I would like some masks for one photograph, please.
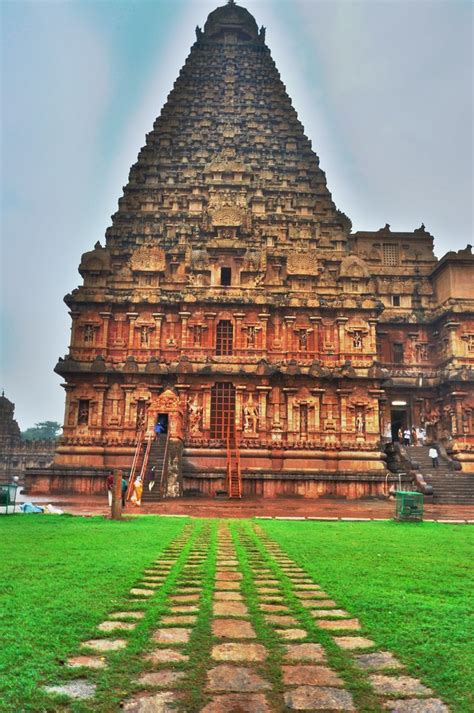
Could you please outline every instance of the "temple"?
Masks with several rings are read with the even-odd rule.
[[[350,219],[336,208],[317,157],[293,107],[265,41],[265,31],[245,8],[230,2],[211,13],[202,29],[196,27],[196,41],[133,167],[104,242],[82,256],[79,268],[84,283],[65,298],[72,320],[70,351],[56,366],[66,393],[64,428],[51,469],[29,476],[29,490],[98,492],[104,489],[104,477],[112,467],[143,474],[153,462],[160,472],[159,496],[177,496],[188,493],[276,496],[286,495],[359,497],[383,494],[387,476],[385,444],[398,438],[399,431],[414,426],[426,429],[428,440],[438,443],[463,472],[474,472],[474,259],[469,248],[435,258],[432,236],[423,225],[412,232],[397,232],[387,225],[374,232],[353,232]]]

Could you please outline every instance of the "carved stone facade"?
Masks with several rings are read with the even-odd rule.
[[[19,426],[14,417],[15,405],[2,394],[0,398],[0,483],[9,483],[16,476],[22,484],[27,468],[45,468],[53,462],[56,440],[36,440],[30,441],[22,440]]]
[[[382,443],[401,425],[427,425],[433,438],[442,439],[465,470],[474,470],[474,341],[473,258],[469,249],[435,259],[432,236],[422,226],[411,233],[393,233],[388,225],[376,232],[351,232],[351,221],[336,208],[319,165],[265,43],[265,32],[245,9],[231,2],[210,14],[180,74],[135,163],[105,241],[83,256],[79,268],[84,284],[65,298],[73,321],[69,353],[55,368],[65,381],[66,401],[64,433],[55,457],[55,470],[130,468],[139,424],[152,428],[157,412],[173,413],[170,422],[183,446],[178,465],[185,490],[198,488],[209,495],[222,488],[226,464],[225,434],[230,416],[239,438],[244,493],[360,496],[381,493],[386,474]],[[160,394],[171,387],[176,403],[159,405]]]

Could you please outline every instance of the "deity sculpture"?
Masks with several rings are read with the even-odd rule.
[[[356,415],[355,419],[356,431],[358,435],[362,435],[364,431],[364,417],[362,413],[363,412],[358,412]]]
[[[258,424],[259,412],[258,405],[254,403],[252,395],[250,395],[243,409],[244,421],[244,433],[256,433]]]
[[[194,399],[189,402],[188,406],[189,424],[189,430],[192,435],[199,434],[201,430],[201,425],[202,407],[198,403],[196,399]]]

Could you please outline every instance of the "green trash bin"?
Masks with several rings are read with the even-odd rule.
[[[423,518],[423,514],[424,498],[423,494],[415,491],[396,491],[396,519],[400,521],[421,521]]]

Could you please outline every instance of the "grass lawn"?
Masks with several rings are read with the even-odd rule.
[[[429,523],[418,524],[387,522],[357,523],[333,522],[258,521],[261,527],[335,599],[339,605],[358,617],[369,635],[379,647],[393,651],[412,674],[434,688],[455,711],[466,713],[474,710],[474,594],[474,527]]]
[[[101,518],[84,518],[64,516],[34,516],[17,515],[0,518],[0,711],[25,711],[44,710],[38,686],[46,682],[56,683],[61,667],[60,662],[78,650],[80,641],[91,636],[95,627],[111,609],[117,608],[128,589],[133,586],[146,567],[184,527],[186,520],[181,518],[138,518],[125,522],[115,522]]]

